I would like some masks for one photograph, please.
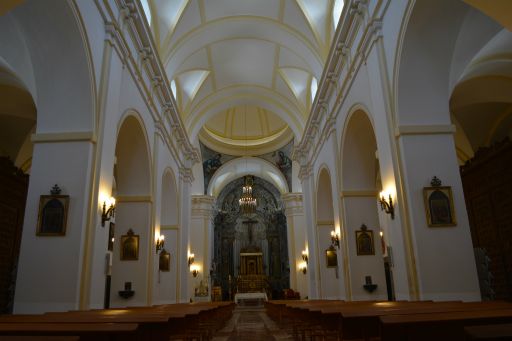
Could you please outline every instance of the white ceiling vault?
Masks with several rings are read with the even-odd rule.
[[[343,6],[343,0],[141,0],[164,66],[166,70],[184,122],[192,140],[208,135],[210,147],[216,148],[214,141],[222,141],[223,149],[229,144],[235,148],[242,148],[250,138],[252,147],[259,145],[264,149],[274,142],[273,137],[283,140],[283,130],[282,121],[287,129],[289,140],[293,137],[300,139],[316,90]],[[245,122],[244,126],[250,125],[250,132],[240,130],[242,125],[236,126],[236,134],[225,118],[230,116],[231,122]],[[269,127],[267,122],[279,122],[279,127]],[[260,130],[249,122],[264,122],[259,124]],[[257,120],[249,115],[259,115]]]

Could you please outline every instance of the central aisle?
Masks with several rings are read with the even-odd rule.
[[[279,328],[266,314],[264,308],[260,306],[250,307],[237,306],[234,310],[232,318],[227,322],[226,326],[215,335],[213,339],[215,341],[220,341],[251,340],[257,341],[262,340],[268,341],[275,340],[292,340],[292,336]]]

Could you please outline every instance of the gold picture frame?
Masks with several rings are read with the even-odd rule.
[[[431,182],[431,187],[424,187],[423,191],[425,208],[427,223],[429,227],[444,227],[455,226],[457,225],[452,192],[451,187],[447,186],[441,186],[441,180],[434,176]]]
[[[331,245],[327,250],[326,248],[326,267],[329,268],[335,268],[338,266],[337,257],[337,253],[335,248]]]
[[[132,229],[129,229],[126,235],[121,235],[120,252],[120,259],[123,261],[134,261],[138,260],[139,250],[139,235],[135,235]]]
[[[427,223],[429,227],[442,227],[455,226],[457,225],[453,201],[453,197],[451,187],[447,186],[442,186],[440,187],[427,187],[423,188],[425,208]]]
[[[161,250],[159,257],[159,271],[165,272],[169,272],[170,270],[170,264],[171,260],[170,253],[168,252],[164,249]]]
[[[368,229],[366,225],[362,223],[361,229],[355,231],[356,235],[356,247],[357,255],[375,255],[375,249],[374,244],[373,231]]]
[[[39,203],[38,218],[36,233],[37,236],[63,236],[66,234],[67,220],[67,216],[69,205],[69,195],[55,195],[41,195]]]

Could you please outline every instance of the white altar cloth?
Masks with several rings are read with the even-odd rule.
[[[266,301],[268,301],[267,294],[265,293],[259,292],[255,292],[253,293],[239,293],[235,294],[235,303],[239,303],[240,300],[253,299],[260,299]]]

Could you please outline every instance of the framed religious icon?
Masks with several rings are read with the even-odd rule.
[[[356,233],[356,245],[357,255],[375,255],[374,241],[373,236],[373,231],[369,230],[365,224],[362,224],[360,230],[355,231]]]
[[[329,268],[333,267],[337,267],[338,264],[337,259],[337,255],[336,250],[332,244],[326,251],[326,266]]]
[[[51,195],[41,195],[40,198],[38,214],[38,220],[36,234],[38,236],[64,236],[66,232],[67,219],[67,215],[69,204],[69,195],[61,195],[61,190],[57,184],[50,191]]]
[[[159,257],[159,271],[168,272],[170,271],[170,262],[171,258],[170,257],[170,253],[168,252],[164,249],[161,250]]]
[[[127,235],[121,235],[120,252],[120,259],[123,261],[129,261],[138,260],[139,246],[139,235],[135,235],[132,229],[128,230]]]
[[[429,227],[437,227],[456,226],[456,220],[451,187],[447,186],[442,186],[441,180],[434,176],[431,182],[431,187],[425,187],[423,190],[427,223]]]

